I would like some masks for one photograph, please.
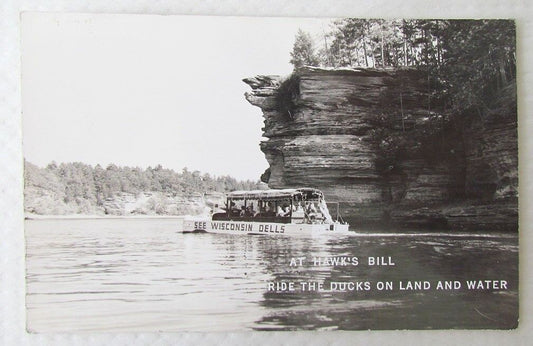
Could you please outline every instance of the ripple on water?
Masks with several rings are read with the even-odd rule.
[[[302,330],[440,328],[507,328],[515,324],[518,311],[517,286],[517,263],[518,241],[516,235],[502,234],[383,232],[375,233],[357,232],[339,237],[272,237],[177,233],[177,220],[86,219],[82,220],[26,220],[28,329],[34,331],[61,332],[90,331],[224,331],[249,329],[268,330]],[[395,283],[401,280],[455,280],[474,279],[466,276],[507,279],[511,288],[507,291],[483,292],[384,292],[378,291],[273,293],[266,290],[268,281],[313,281],[327,284],[332,281],[390,281]],[[371,267],[364,265],[341,267],[313,266],[312,258],[333,256],[391,256],[397,265],[390,268]],[[297,268],[288,266],[291,257],[306,257],[307,264]],[[498,316],[498,323],[484,317],[473,309],[477,308],[484,316]]]

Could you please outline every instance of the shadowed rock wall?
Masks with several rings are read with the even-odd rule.
[[[412,69],[390,70],[361,69],[333,70],[303,68],[288,83],[276,76],[259,76],[243,80],[253,88],[245,96],[250,103],[261,108],[264,116],[264,137],[269,139],[262,142],[261,147],[270,165],[270,178],[268,183],[271,188],[281,188],[306,186],[319,188],[325,193],[327,200],[339,202],[343,217],[349,219],[356,226],[387,223],[408,227],[416,226],[445,228],[516,229],[517,217],[517,160],[516,113],[511,92],[507,102],[485,119],[470,117],[459,125],[447,128],[428,142],[411,141],[390,164],[382,161],[384,140],[379,134],[386,124],[388,133],[398,133],[407,138],[424,129],[430,115],[433,119],[439,115],[428,94],[428,80],[426,72]]]

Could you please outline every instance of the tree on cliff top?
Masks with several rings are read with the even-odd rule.
[[[293,47],[293,51],[290,53],[291,57],[290,63],[296,68],[301,67],[305,65],[315,66],[319,65],[319,60],[315,50],[312,38],[309,34],[299,29],[296,35],[295,40]]]
[[[427,78],[430,83],[428,105],[436,96],[450,113],[462,114],[465,109],[472,115],[471,109],[480,114],[491,108],[500,92],[515,83],[516,73],[516,56],[515,25],[513,20],[467,20],[417,19],[397,20],[344,18],[332,22],[330,31],[324,34],[324,51],[316,52],[313,47],[314,43],[310,35],[299,29],[291,55],[291,63],[297,68],[306,65],[333,67],[370,67],[375,68],[398,67],[414,67],[427,71]]]
[[[463,110],[476,109],[481,115],[494,106],[493,103],[497,101],[502,89],[514,85],[516,76],[516,53],[515,26],[513,20],[457,20],[448,22],[447,30],[443,32],[441,39],[444,63],[441,74],[446,86],[446,90],[450,97],[451,108],[459,113]]]

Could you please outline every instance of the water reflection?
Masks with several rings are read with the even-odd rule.
[[[176,220],[118,220],[26,220],[27,262],[27,313],[29,330],[41,331],[199,331],[327,329],[470,328],[512,328],[516,323],[518,307],[517,238],[509,235],[435,234],[358,234],[340,237],[279,237],[209,234],[177,234]],[[344,292],[320,292],[314,291],[277,293],[267,291],[268,282],[321,282],[327,287],[332,282],[363,282],[424,280],[470,280],[475,279],[506,279],[509,283],[509,290],[466,291],[424,291],[418,292],[366,290],[362,289]],[[315,266],[312,259],[336,256],[358,257],[359,266]],[[392,257],[395,266],[367,266],[366,261],[370,257]],[[289,266],[290,259],[305,257],[304,266]]]
[[[443,234],[437,236],[429,235],[415,237],[410,234],[387,235],[386,237],[368,236],[357,236],[333,239],[323,244],[317,251],[312,247],[306,248],[306,256],[357,256],[361,263],[357,266],[316,267],[312,264],[297,269],[298,275],[291,275],[274,265],[271,269],[276,281],[297,280],[322,280],[327,290],[330,282],[370,282],[371,290],[359,289],[343,292],[311,292],[285,293],[267,292],[263,294],[262,305],[268,308],[268,313],[256,322],[255,329],[293,330],[298,329],[401,329],[462,328],[511,328],[517,324],[518,298],[517,246],[515,237],[488,235],[484,236]],[[463,289],[455,291],[420,290],[422,291],[399,291],[398,283],[410,281],[429,281],[434,288],[437,281],[461,281]],[[482,280],[487,279],[506,279],[510,290],[506,291],[491,290],[469,291],[464,289],[466,280]],[[393,257],[395,266],[367,266],[368,257]],[[380,281],[393,283],[395,289],[391,291],[378,291],[375,284]]]

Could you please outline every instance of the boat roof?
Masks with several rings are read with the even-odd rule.
[[[274,189],[262,190],[240,191],[234,191],[227,194],[228,198],[240,198],[261,199],[278,198],[289,197],[293,196],[297,194],[316,194],[320,196],[323,195],[321,191],[317,189],[311,188],[292,188],[290,189]]]

